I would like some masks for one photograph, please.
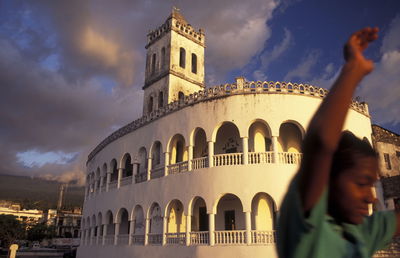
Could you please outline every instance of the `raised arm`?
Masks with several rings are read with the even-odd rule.
[[[338,143],[348,109],[354,92],[359,82],[369,73],[373,70],[373,61],[366,59],[363,55],[363,51],[367,48],[369,43],[377,39],[378,28],[364,28],[351,36],[345,46],[344,50],[344,54],[346,62],[342,68],[341,73],[328,94],[321,104],[311,121],[306,134],[303,144],[303,158],[299,173],[299,192],[304,212],[308,212],[317,202],[328,183],[332,158]]]

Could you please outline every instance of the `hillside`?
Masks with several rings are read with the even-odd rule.
[[[56,208],[57,204],[60,186],[60,183],[55,181],[50,181],[37,178],[33,178],[20,176],[0,175],[0,200],[6,200],[20,203],[24,209],[36,209],[45,210],[51,208]],[[83,206],[84,194],[84,187],[78,186],[69,186],[66,191],[64,197],[64,208],[79,207]]]

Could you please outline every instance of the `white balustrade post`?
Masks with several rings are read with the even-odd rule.
[[[167,231],[168,219],[165,215],[163,218],[163,222],[162,237],[162,245],[164,246],[166,243],[166,237]]]
[[[118,243],[118,239],[120,228],[120,223],[116,223],[114,224],[115,228],[114,243],[114,245],[117,245]]]
[[[215,214],[211,213],[209,215],[209,244],[210,246],[214,246],[215,244],[215,238],[214,234],[215,228]]]
[[[279,163],[278,154],[278,137],[276,136],[272,136],[272,143],[273,153],[273,157],[274,163]]]
[[[131,220],[130,223],[129,228],[128,241],[128,245],[132,245],[132,237],[134,230],[134,228],[135,220]]]
[[[189,213],[186,217],[186,246],[189,246],[190,244],[190,240],[191,224],[191,218],[192,218],[190,214]]]
[[[190,145],[189,145],[188,148],[188,171],[191,171],[192,169],[193,152],[194,146]]]
[[[121,184],[121,182],[123,171],[125,169],[121,168],[118,168],[118,177],[117,184],[117,188],[120,188]]]
[[[245,218],[246,234],[246,242],[249,246],[252,243],[251,238],[251,211],[247,211],[246,213],[245,211]]]
[[[214,166],[213,160],[214,152],[214,143],[213,141],[209,141],[208,144],[208,158],[209,166],[210,168]]]
[[[170,162],[169,157],[169,152],[165,152],[164,155],[165,153],[165,158],[164,162],[165,166],[165,176],[169,175],[168,174],[168,170],[169,160]]]
[[[152,158],[150,157],[148,157],[148,161],[147,174],[147,180],[150,180],[151,178],[152,161]]]
[[[146,218],[145,221],[145,231],[144,240],[144,244],[145,246],[148,245],[148,239],[149,229],[150,223],[150,219]]]
[[[109,190],[109,188],[111,177],[111,171],[107,171],[106,184],[106,192],[110,191]]]
[[[242,137],[242,141],[243,153],[243,164],[246,165],[248,164],[248,137]]]
[[[135,179],[138,174],[139,169],[138,168],[139,164],[136,159],[133,164],[132,180],[132,184],[136,183],[135,182]]]

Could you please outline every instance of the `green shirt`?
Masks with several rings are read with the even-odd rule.
[[[334,219],[327,214],[327,190],[325,190],[319,201],[312,209],[308,217],[304,218],[299,196],[297,180],[298,176],[296,176],[291,183],[280,209],[280,214],[278,220],[278,237],[277,246],[279,257],[284,258],[321,258],[354,257],[363,258],[370,257],[378,250],[389,244],[394,235],[396,227],[396,217],[394,212],[376,212],[371,216],[365,218],[363,224],[357,225],[344,223],[340,224],[336,223]]]

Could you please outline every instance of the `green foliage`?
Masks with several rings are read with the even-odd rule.
[[[7,248],[18,239],[23,239],[25,235],[25,229],[26,225],[18,220],[15,216],[11,215],[7,215],[1,214],[0,217],[0,238],[2,247],[6,247]]]
[[[55,227],[53,226],[48,226],[44,223],[38,223],[29,228],[27,232],[27,240],[34,241],[41,241],[46,238],[46,239],[50,239],[54,237],[55,235]]]

